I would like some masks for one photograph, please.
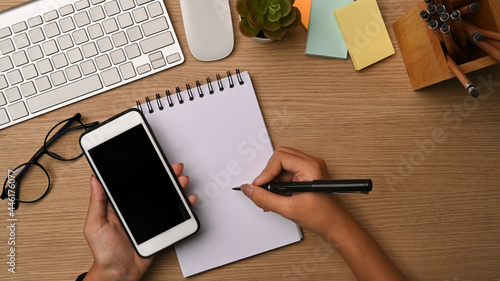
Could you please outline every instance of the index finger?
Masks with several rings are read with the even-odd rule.
[[[259,176],[254,180],[253,184],[258,185],[262,185],[270,182],[284,172],[290,173],[295,177],[301,180],[308,180],[318,172],[314,172],[322,164],[318,165],[318,159],[291,148],[285,147],[279,147],[271,157],[266,166]]]

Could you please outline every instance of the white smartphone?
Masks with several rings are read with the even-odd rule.
[[[143,257],[147,257],[195,233],[199,228],[199,222],[171,167],[163,153],[142,113],[135,109],[130,109],[104,122],[94,129],[83,134],[80,138],[80,145],[92,169],[102,185],[127,234],[139,255]]]

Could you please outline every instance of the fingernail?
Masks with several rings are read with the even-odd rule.
[[[253,183],[257,182],[260,178],[262,176],[260,175],[256,177],[253,181]]]
[[[252,185],[247,184],[243,184],[241,187],[242,192],[248,197],[251,198],[251,193],[252,195],[253,189],[254,189]]]

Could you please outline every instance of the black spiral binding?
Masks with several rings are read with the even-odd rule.
[[[193,101],[194,99],[194,98],[191,88],[189,84],[186,84],[186,87],[188,95],[190,101]]]
[[[220,74],[217,74],[216,76],[218,85],[219,87],[219,91],[222,91],[220,92],[224,91],[224,87],[222,82],[222,78],[221,78]]]
[[[200,98],[203,98],[204,96],[204,95],[203,91],[201,87],[201,82],[200,84],[199,80],[197,80],[196,83],[197,90]]]
[[[176,93],[179,103],[182,104],[184,103],[184,101],[181,95],[181,91],[182,92],[179,87],[176,87]]]
[[[167,89],[165,92],[167,102],[169,107],[173,107],[174,105],[171,92]],[[199,98],[203,98],[205,95],[202,89],[202,85],[198,79],[196,82],[196,87]],[[186,84],[186,90],[188,95],[189,101],[195,100],[194,94],[190,84]],[[155,97],[159,111],[165,109],[161,100],[161,96],[158,92]],[[217,82],[218,87],[220,92],[224,91],[224,86],[220,74],[216,74]],[[184,100],[181,95],[182,91],[180,87],[176,87],[176,94],[179,104],[184,104]],[[145,97],[146,104],[148,111],[150,114],[154,113],[154,109],[152,105],[151,101],[149,97]],[[206,77],[209,94],[212,95],[215,93],[210,77]],[[234,88],[235,84],[232,75],[230,71],[226,72],[230,88]],[[244,81],[242,77],[239,69],[236,69],[236,77],[238,81],[239,85],[243,85]],[[136,101],[136,107],[141,111],[143,111],[142,105],[140,101]]]
[[[164,109],[163,105],[161,101],[161,97],[159,93],[156,94],[156,99],[159,110],[163,110]]]

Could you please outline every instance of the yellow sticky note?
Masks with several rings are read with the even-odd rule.
[[[311,0],[296,0],[294,4],[294,6],[298,8],[300,10],[301,16],[301,22],[303,26],[307,29],[308,29],[310,13],[311,5]]]
[[[395,53],[394,49],[385,25],[376,0],[357,0],[357,1],[338,9],[333,12],[339,26],[353,63],[356,70],[360,70],[385,58]]]

